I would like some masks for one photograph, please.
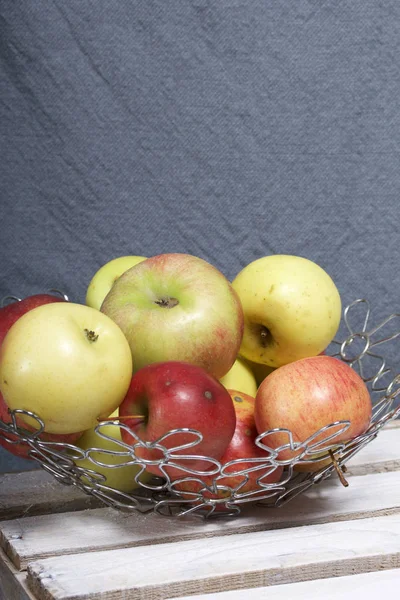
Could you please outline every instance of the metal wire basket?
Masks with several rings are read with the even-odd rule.
[[[386,358],[377,351],[377,347],[391,342],[400,336],[400,314],[393,314],[375,325],[371,324],[371,310],[367,300],[357,299],[345,308],[342,323],[343,334],[340,341],[334,340],[326,352],[344,361],[357,371],[365,382],[370,392],[373,407],[371,424],[366,432],[347,442],[336,442],[337,438],[350,426],[350,421],[339,421],[326,426],[301,443],[296,443],[288,429],[274,429],[258,436],[256,444],[265,451],[265,458],[249,458],[235,460],[223,465],[215,459],[194,454],[196,446],[202,439],[201,432],[188,429],[176,429],[151,442],[146,442],[119,420],[108,420],[100,423],[96,428],[98,435],[119,448],[115,450],[92,448],[84,450],[72,444],[48,442],[39,439],[46,426],[39,416],[24,410],[10,411],[11,419],[8,424],[0,420],[0,436],[4,441],[3,445],[24,444],[29,450],[29,457],[37,462],[63,484],[75,486],[99,499],[104,504],[120,510],[145,512],[153,511],[161,515],[182,517],[192,514],[205,518],[216,517],[229,517],[239,515],[243,506],[251,502],[271,507],[281,506],[310,487],[337,473],[343,484],[347,485],[344,475],[347,461],[374,439],[387,422],[400,416],[400,407],[396,400],[400,393],[400,375],[390,367]],[[129,465],[138,467],[135,479],[137,488],[130,494],[106,486],[106,477],[96,471],[96,467],[118,469]],[[129,445],[108,436],[104,428],[111,424],[123,428],[132,436],[133,444]],[[38,427],[33,433],[17,424],[17,418],[22,413],[35,419]],[[286,443],[274,449],[268,445],[268,438],[276,432],[285,433]],[[150,461],[139,456],[138,449],[159,450],[159,459]],[[150,464],[158,467],[161,477],[144,478]],[[280,451],[290,448],[296,455],[289,460],[279,460]],[[283,474],[277,483],[269,483],[268,477],[283,466]],[[187,466],[195,459],[200,459],[205,466],[204,470],[195,470]],[[245,485],[256,473],[257,489],[243,491]],[[181,485],[195,481],[196,491],[182,492]],[[172,480],[168,474],[170,467],[183,473],[180,478]],[[229,477],[239,477],[239,484],[229,485]],[[118,464],[110,464],[106,461],[111,455],[118,460]],[[81,467],[83,461],[88,461],[94,468]],[[176,442],[172,449],[166,441],[173,438]],[[179,437],[185,433],[185,444],[179,444]]]

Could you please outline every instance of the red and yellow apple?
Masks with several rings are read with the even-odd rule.
[[[86,305],[99,310],[103,301],[115,282],[125,271],[146,259],[146,257],[138,256],[132,255],[134,256],[122,256],[109,261],[100,268],[93,276],[89,284],[86,295]]]
[[[317,355],[331,343],[338,329],[341,316],[341,300],[337,287],[327,272],[314,262],[303,257],[286,255],[273,255],[258,259],[249,264],[237,275],[232,284],[238,294],[242,304],[245,322],[244,331],[240,354],[249,360],[274,367],[278,367],[303,358]]]
[[[256,445],[255,441],[258,435],[254,420],[254,412],[255,398],[235,390],[229,390],[233,403],[236,415],[236,426],[234,434],[228,446],[220,460],[222,467],[221,477],[205,476],[201,477],[201,482],[195,479],[174,483],[173,488],[181,492],[190,492],[182,495],[186,499],[194,499],[200,491],[206,498],[229,498],[234,490],[237,495],[247,494],[253,492],[266,493],[261,484],[270,484],[278,482],[282,475],[283,467],[275,467],[269,460],[270,454]],[[233,464],[228,464],[232,461],[240,461]]]
[[[9,409],[22,409],[33,412],[44,421],[46,433],[67,434],[80,432],[94,426],[99,418],[105,418],[117,408],[125,396],[132,378],[132,359],[128,342],[119,328],[110,318],[93,308],[68,302],[46,304],[31,310],[19,318],[9,330],[0,349],[0,391]],[[23,421],[34,426],[30,417],[20,416]]]
[[[260,386],[256,396],[254,416],[257,430],[260,434],[278,428],[289,429],[292,434],[294,444],[302,444],[321,429],[340,421],[349,421],[350,425],[345,431],[343,425],[329,429],[312,440],[312,445],[316,445],[313,454],[306,454],[304,461],[327,456],[327,447],[334,447],[341,442],[346,442],[365,432],[370,423],[372,414],[372,405],[368,388],[360,376],[348,365],[339,359],[327,356],[318,356],[302,359],[281,367],[269,375]],[[266,446],[276,449],[288,443],[288,435],[282,431],[268,434],[262,441]],[[288,448],[279,451],[279,460],[286,461],[300,456],[305,448]],[[321,462],[309,462],[306,468],[311,471],[321,467]],[[334,433],[339,434],[329,441],[324,441]]]
[[[224,376],[232,366],[237,356],[243,333],[243,312],[238,296],[225,276],[216,268],[200,258],[188,254],[170,253],[152,257],[129,269],[119,277],[106,297],[101,307],[101,311],[115,321],[124,333],[130,344],[135,372],[148,364],[173,360],[188,362],[203,368],[218,379]]]
[[[220,382],[199,366],[177,361],[168,361],[144,367],[135,373],[126,396],[119,409],[120,419],[130,430],[144,442],[154,442],[171,431],[186,428],[199,432],[202,436],[202,440],[192,447],[177,449],[172,453],[178,458],[174,461],[184,468],[205,471],[214,467],[214,463],[198,458],[182,459],[180,455],[200,455],[219,460],[225,451],[233,436],[236,424],[235,410],[229,393]],[[163,475],[157,461],[164,460],[164,453],[159,445],[152,449],[138,445],[135,452],[138,457],[146,460],[148,471],[158,475]],[[169,450],[199,441],[199,437],[191,433],[181,432],[165,438],[158,443]],[[183,470],[176,466],[166,466],[166,472],[171,479],[182,476]],[[122,429],[121,435],[124,442],[131,445],[138,443],[135,437],[126,429]]]

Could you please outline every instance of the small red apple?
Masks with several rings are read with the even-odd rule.
[[[37,294],[27,297],[21,300],[10,303],[0,309],[0,347],[9,329],[23,315],[33,309],[42,305],[57,302],[65,302],[65,299],[60,296],[49,294]],[[0,445],[13,454],[25,458],[29,458],[28,454],[31,449],[29,445],[23,444],[12,444],[6,441],[6,439],[0,434]],[[62,435],[52,435],[44,433],[39,436],[42,441],[56,442],[73,443],[79,438],[82,432]],[[11,424],[12,420],[2,395],[0,394],[0,421]],[[21,419],[17,417],[16,422],[18,426],[30,431],[34,431],[34,429],[25,424]],[[7,434],[8,440],[16,440],[17,438],[11,434]]]
[[[278,368],[266,378],[259,388],[256,396],[254,417],[259,434],[277,428],[283,428],[291,430],[294,444],[303,442],[322,428],[338,421],[351,421],[348,429],[339,434],[339,428],[327,430],[312,441],[312,445],[319,444],[317,449],[322,455],[325,447],[350,440],[366,431],[370,423],[372,414],[372,405],[368,389],[361,377],[347,364],[336,358],[321,355],[302,359]],[[270,433],[262,442],[267,446],[276,448],[289,443],[288,435],[283,432]],[[299,455],[304,450],[287,448],[279,453],[279,460],[289,460]],[[322,463],[308,463],[308,470],[312,471],[321,467]],[[338,435],[333,439],[324,443],[325,439],[336,431]],[[316,456],[307,455],[306,460]]]
[[[282,475],[283,467],[275,468],[269,461],[269,454],[254,443],[258,435],[254,420],[254,411],[255,399],[247,394],[233,390],[228,390],[233,402],[236,415],[236,426],[234,434],[225,452],[220,460],[222,467],[222,472],[220,477],[206,476],[201,477],[201,482],[193,479],[174,484],[173,488],[183,492],[190,492],[183,498],[195,500],[193,492],[197,495],[200,491],[205,498],[230,499],[233,489],[238,496],[252,492],[259,491],[261,495],[266,493],[261,484],[270,484],[278,482]],[[215,493],[206,489],[206,486],[212,490],[214,481],[217,487]],[[237,460],[241,461],[231,465],[227,464]],[[248,469],[252,469],[248,474],[242,473]]]
[[[148,365],[135,373],[126,396],[119,409],[119,414],[123,424],[127,425],[144,442],[153,442],[170,431],[182,428],[189,428],[200,432],[203,437],[201,442],[192,447],[177,449],[173,455],[200,455],[219,460],[226,449],[234,434],[236,422],[235,412],[230,395],[221,383],[201,367],[180,361],[168,361]],[[161,440],[160,444],[169,449],[196,441],[196,437],[189,433],[178,433]],[[187,468],[203,471],[213,468],[213,463],[198,459],[181,459],[177,458],[175,462]],[[136,455],[150,461],[156,461],[164,457],[161,448],[150,449],[136,446]],[[178,467],[166,466],[166,472],[171,479],[184,476],[184,471]],[[126,430],[122,428],[122,438],[125,443],[133,445],[138,441]],[[163,475],[157,464],[148,464],[147,470],[157,475]],[[139,417],[130,419],[126,416]]]

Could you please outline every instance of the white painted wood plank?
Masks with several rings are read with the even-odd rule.
[[[18,573],[11,563],[2,551],[0,551],[0,600],[36,600],[27,587],[26,580],[27,576],[26,573]]]
[[[36,470],[22,473],[12,473],[0,475],[0,520],[14,518],[30,514],[38,514],[76,510],[80,510],[94,506],[100,506],[100,502],[95,498],[84,493],[74,486],[67,486],[60,483],[51,475],[42,470]]]
[[[346,489],[338,483],[328,482],[317,485],[280,508],[247,507],[242,516],[226,520],[204,522],[195,518],[185,519],[167,518],[152,514],[121,514],[112,509],[95,509],[58,515],[45,515],[0,522],[0,545],[7,553],[17,568],[22,569],[34,558],[107,549],[138,546],[199,538],[243,533],[335,521],[363,518],[400,512],[400,471],[351,478],[351,485]]]
[[[400,568],[400,515],[382,517],[253,533],[175,543],[56,557],[32,562],[28,566],[28,584],[36,595],[47,600],[76,600],[80,599],[101,600],[131,599],[155,600],[199,593],[209,593],[287,583],[387,569]]]
[[[400,584],[400,569],[323,579],[319,579],[305,582],[225,592],[181,597],[174,600],[308,600],[360,600],[377,600],[381,598],[390,598],[397,597]]]
[[[400,429],[396,424],[396,427],[387,427],[379,433],[376,439],[371,442],[361,450],[351,459],[346,464],[349,475],[364,475],[368,473],[391,471],[400,469]]]

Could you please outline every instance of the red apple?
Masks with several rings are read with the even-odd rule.
[[[254,417],[259,434],[277,428],[285,428],[291,431],[294,443],[304,442],[321,428],[339,421],[350,421],[350,427],[341,433],[338,426],[321,434],[311,442],[314,446],[318,442],[318,455],[324,455],[324,448],[341,442],[348,441],[366,431],[370,423],[372,414],[372,405],[368,389],[361,377],[348,365],[338,359],[328,356],[316,356],[302,359],[278,368],[265,379],[259,388],[256,396]],[[289,442],[288,435],[282,432],[268,434],[262,441],[266,446],[277,448]],[[288,448],[279,452],[279,459],[286,460],[299,456],[303,449],[292,449]],[[321,462],[307,464],[307,470],[312,471],[321,467]],[[328,436],[335,432],[339,433],[334,439],[324,442]],[[315,458],[316,454],[304,456],[304,460]]]
[[[180,428],[189,428],[200,432],[203,437],[202,441],[193,447],[177,450],[173,454],[184,455],[200,455],[219,460],[225,451],[234,433],[236,422],[235,410],[229,393],[220,382],[202,368],[188,363],[177,361],[167,361],[146,366],[135,373],[127,394],[119,409],[119,414],[123,424],[127,425],[142,441],[153,442],[170,431]],[[196,441],[196,437],[189,433],[181,433],[170,436],[159,443],[169,449]],[[182,467],[203,471],[214,467],[213,463],[198,459],[176,459]],[[136,455],[150,461],[162,459],[163,454],[160,449],[149,449],[136,447]],[[168,466],[165,471],[171,479],[184,476],[182,469]],[[122,438],[125,443],[133,445],[138,441],[127,431],[122,428]],[[157,475],[164,475],[158,466],[149,464],[147,470]],[[122,418],[128,416],[142,416],[139,418]]]
[[[254,411],[255,399],[247,394],[233,390],[229,390],[233,403],[236,415],[236,426],[234,434],[225,452],[220,460],[223,469],[220,477],[206,476],[201,477],[201,482],[194,479],[174,484],[174,488],[182,492],[190,492],[183,498],[196,500],[192,493],[201,493],[208,498],[229,498],[234,489],[239,496],[258,490],[261,495],[266,493],[261,484],[269,484],[278,482],[282,475],[283,467],[274,468],[269,462],[270,454],[255,444],[258,434],[254,420]],[[218,487],[215,493],[206,489],[206,487],[213,489],[213,481]],[[247,469],[255,469],[247,475],[242,473]],[[240,462],[231,465],[227,463],[240,459]],[[254,459],[253,461],[244,459]]]
[[[0,309],[0,347],[10,328],[22,315],[39,306],[56,302],[65,302],[65,299],[60,296],[49,294],[36,294],[17,301],[8,304]],[[0,433],[0,445],[13,454],[25,458],[29,458],[28,454],[31,449],[27,444],[10,444]],[[80,436],[82,432],[73,434],[57,435],[44,433],[39,438],[43,441],[55,442],[74,443]],[[0,421],[10,424],[12,420],[5,402],[0,392]],[[33,432],[33,428],[25,424],[18,416],[16,420],[18,426]],[[7,438],[11,440],[16,440],[17,438],[7,433]]]

